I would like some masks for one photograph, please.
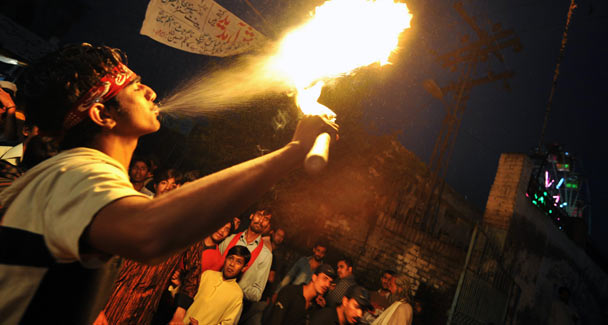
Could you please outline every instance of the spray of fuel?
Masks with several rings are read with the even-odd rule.
[[[189,82],[178,88],[171,94],[162,100],[160,107],[161,113],[180,116],[190,116],[211,115],[222,110],[241,107],[261,96],[273,93],[289,93],[292,88],[291,82],[288,78],[274,70],[270,69],[267,62],[270,55],[262,54],[257,54],[240,58],[230,65],[194,78]]]

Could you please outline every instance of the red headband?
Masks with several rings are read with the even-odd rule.
[[[93,87],[79,99],[71,110],[67,114],[64,120],[63,125],[64,130],[67,130],[78,124],[84,120],[88,111],[94,103],[103,103],[115,96],[133,80],[137,75],[122,63],[119,63],[111,72],[102,77],[98,85]]]

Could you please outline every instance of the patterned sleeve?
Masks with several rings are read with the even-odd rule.
[[[202,242],[200,242],[193,245],[183,253],[181,262],[180,263],[180,276],[182,280],[179,291],[176,295],[176,304],[181,308],[188,309],[192,303],[195,296],[198,290],[202,271],[201,264],[203,247]]]

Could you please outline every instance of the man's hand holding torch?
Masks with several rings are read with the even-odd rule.
[[[306,170],[310,173],[315,173],[321,171],[327,162],[329,144],[332,139],[337,140],[339,127],[332,118],[326,115],[305,115],[299,122],[293,137],[292,142],[298,142],[306,157],[304,163]]]
[[[317,102],[324,84],[322,81],[320,81],[307,88],[299,88],[296,99],[296,104],[306,116],[316,116],[320,117],[337,131],[337,125],[335,121],[336,114],[327,107]],[[319,172],[324,168],[328,161],[329,146],[332,138],[332,133],[324,131],[316,137],[314,144],[311,147],[304,161],[304,165],[307,172],[311,174],[315,174]]]

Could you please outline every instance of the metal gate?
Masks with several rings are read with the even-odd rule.
[[[519,297],[519,288],[501,264],[502,253],[485,232],[477,224],[472,234],[464,265],[448,316],[448,324],[508,324],[508,312]]]

